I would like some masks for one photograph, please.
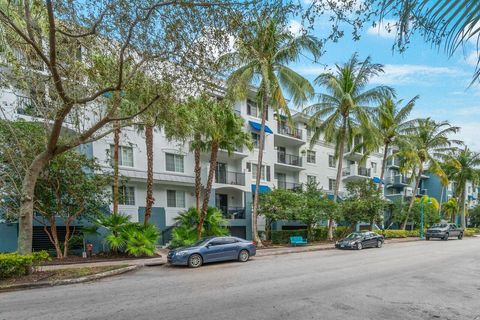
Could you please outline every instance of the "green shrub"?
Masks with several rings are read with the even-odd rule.
[[[333,233],[334,239],[340,239],[344,238],[349,234],[351,233],[351,228],[349,227],[343,226],[339,226],[334,229],[334,235]]]
[[[288,244],[290,241],[290,237],[293,236],[301,236],[304,238],[308,237],[307,236],[307,230],[305,229],[301,229],[297,230],[272,230],[271,233],[271,239],[273,244]]]
[[[477,232],[479,231],[474,228],[466,228],[464,231],[464,236],[471,237],[472,237],[476,234],[479,233]]]
[[[17,253],[8,253],[0,254],[0,279],[4,279],[19,276],[26,275],[30,273],[32,269],[37,267],[40,263],[49,259],[49,254],[45,251],[41,251],[39,252],[35,252],[31,254],[25,255],[21,255]]]
[[[407,237],[419,237],[420,235],[420,230],[406,230],[406,233]],[[425,230],[424,233],[425,235]]]
[[[405,238],[407,237],[407,233],[406,230],[377,230],[376,233],[381,234],[386,238]]]
[[[158,229],[153,225],[149,225],[145,226],[140,226],[128,229],[123,232],[126,239],[126,247],[125,251],[130,254],[136,257],[143,256],[153,256],[156,251],[156,245],[160,237]]]

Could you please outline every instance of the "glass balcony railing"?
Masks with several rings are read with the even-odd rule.
[[[277,152],[277,162],[279,163],[286,164],[294,166],[298,166],[301,167],[302,165],[302,159],[300,156],[289,154],[282,152]]]
[[[302,185],[301,183],[291,182],[282,181],[278,181],[277,185],[278,189],[290,190],[294,191],[302,189]]]
[[[244,186],[245,184],[245,173],[228,171],[216,170],[215,181],[216,183],[227,184],[236,185],[240,185]]]
[[[292,128],[286,125],[282,124],[278,124],[278,128],[277,130],[279,134],[285,135],[298,139],[303,139],[303,132],[301,129],[297,128]]]
[[[224,218],[229,219],[235,220],[240,219],[245,219],[246,213],[245,207],[237,207],[223,206],[217,205],[217,208],[222,211]]]

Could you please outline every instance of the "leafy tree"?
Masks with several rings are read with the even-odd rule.
[[[471,226],[476,227],[480,227],[480,206],[476,205],[475,208],[471,209],[469,213],[469,221]]]
[[[369,57],[362,62],[358,60],[357,54],[354,54],[348,62],[343,65],[336,65],[335,73],[328,72],[320,75],[316,78],[315,83],[325,88],[327,93],[319,94],[319,102],[306,108],[304,112],[312,116],[309,125],[314,131],[310,144],[316,143],[321,137],[328,143],[335,143],[335,157],[338,161],[336,181],[334,192],[334,201],[337,201],[342,174],[344,150],[346,146],[352,147],[353,139],[360,132],[359,127],[365,131],[371,127],[368,114],[372,111],[368,104],[375,102],[380,103],[385,97],[393,94],[393,89],[385,86],[379,86],[367,89],[369,80],[383,72],[383,65],[372,63]],[[333,239],[333,227],[334,221],[330,218],[329,223],[328,240]]]
[[[382,221],[384,211],[390,203],[382,197],[382,191],[378,189],[373,181],[369,180],[362,180],[358,181],[348,182],[346,187],[348,195],[341,204],[340,209],[343,219],[351,225],[351,229],[354,229],[357,223],[361,221],[368,221],[370,224],[370,230],[372,230],[374,223],[378,223]]]
[[[23,177],[20,204],[18,250],[23,254],[31,252],[33,211],[35,186],[41,172],[53,158],[80,145],[88,143],[112,133],[115,129],[110,126],[120,120],[121,126],[129,126],[138,115],[150,107],[159,97],[155,96],[144,108],[124,116],[118,116],[119,103],[115,103],[110,107],[103,107],[106,93],[121,98],[120,94],[138,72],[154,72],[161,78],[162,74],[176,75],[180,79],[175,83],[186,89],[185,83],[200,79],[197,83],[203,85],[215,66],[212,56],[212,48],[220,52],[226,49],[228,42],[227,34],[234,34],[244,17],[257,9],[251,2],[225,1],[105,1],[68,2],[48,0],[44,2],[18,1],[0,1],[0,33],[1,47],[11,71],[2,73],[1,83],[10,83],[28,93],[32,92],[30,99],[34,102],[35,114],[45,120],[43,140],[43,147],[32,160]],[[106,65],[101,65],[102,57],[112,57],[113,67],[108,69],[110,75],[106,82],[104,75]],[[65,139],[61,138],[66,123],[73,123],[74,130]],[[210,32],[207,43],[204,36],[207,28],[216,32]],[[172,68],[161,68],[159,63],[168,64]]]
[[[197,227],[199,223],[199,216],[196,208],[190,208],[190,209],[182,213],[175,217],[176,225],[172,232],[172,237],[171,246],[174,247],[189,245],[197,241]],[[206,237],[213,236],[224,236],[230,234],[226,226],[227,222],[223,217],[222,212],[216,208],[210,207],[207,211],[203,224],[202,234]]]
[[[300,195],[299,193],[284,189],[275,189],[270,192],[261,194],[259,204],[259,215],[265,216],[266,224],[266,235],[267,239],[271,239],[271,229],[273,222],[280,220],[293,220],[300,203]]]
[[[397,155],[401,160],[401,168],[403,171],[410,170],[416,175],[414,193],[419,188],[421,177],[424,172],[425,167],[428,167],[429,172],[436,174],[445,183],[448,179],[438,160],[445,157],[447,153],[454,150],[453,145],[461,143],[459,141],[450,139],[448,136],[459,131],[459,127],[451,126],[448,121],[438,122],[428,119],[420,119],[416,120],[415,125],[406,130],[406,135],[399,142],[400,149]],[[416,197],[412,197],[403,223],[401,227],[404,231]]]
[[[316,224],[323,220],[327,219],[331,213],[337,211],[337,203],[330,199],[322,190],[318,188],[318,184],[314,183],[308,183],[303,191],[299,193],[299,202],[298,207],[294,206],[293,208],[295,213],[295,219],[301,221],[307,225],[307,236],[310,241],[312,241],[314,237],[313,231]]]
[[[455,222],[455,216],[457,211],[458,205],[456,198],[452,198],[443,204],[442,208],[444,217],[453,222]]]
[[[424,226],[428,227],[433,224],[440,222],[441,218],[439,212],[439,203],[435,198],[424,196],[420,198],[415,198],[414,203],[409,214],[409,203],[402,203],[396,204],[396,207],[394,211],[394,221],[398,223],[403,223],[407,219],[407,223],[412,223],[415,228],[415,226],[419,227],[421,220],[421,200],[423,197],[424,217]]]
[[[222,56],[221,61],[228,64],[230,69],[237,68],[228,76],[227,83],[230,94],[236,99],[245,99],[250,93],[251,86],[258,84],[257,104],[262,113],[258,158],[257,164],[259,169],[262,165],[265,134],[265,124],[268,110],[268,106],[290,118],[290,113],[284,93],[288,94],[295,105],[299,105],[309,100],[314,95],[314,90],[309,81],[288,67],[288,63],[297,61],[304,50],[312,54],[315,59],[321,55],[321,43],[314,37],[304,33],[298,36],[294,35],[287,30],[284,16],[278,14],[279,11],[271,11],[265,10],[242,30],[236,39],[234,52]],[[254,240],[260,244],[257,227],[257,220],[261,171],[257,169],[252,216],[253,224],[252,231]]]
[[[449,178],[449,180],[455,182],[455,195],[459,200],[458,204],[460,209],[462,227],[466,227],[466,216],[467,212],[466,205],[466,188],[467,182],[477,185],[480,181],[480,153],[473,152],[466,147],[461,150],[455,150],[447,156],[444,167],[445,171]]]

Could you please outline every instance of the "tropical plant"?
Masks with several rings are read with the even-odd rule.
[[[171,247],[178,247],[192,244],[197,241],[197,227],[199,223],[199,216],[196,208],[190,208],[190,209],[182,213],[175,217],[176,225],[172,232],[172,236]],[[207,211],[203,224],[203,228],[202,233],[204,237],[215,236],[221,236],[228,235],[229,231],[226,227],[227,222],[223,217],[222,213],[219,209],[210,207]]]
[[[402,171],[411,171],[415,178],[415,184],[414,193],[419,188],[422,175],[427,167],[429,172],[437,175],[444,184],[449,179],[440,164],[440,160],[445,158],[448,152],[455,150],[453,145],[462,143],[460,141],[451,139],[450,135],[458,132],[459,127],[453,126],[447,121],[437,122],[429,118],[425,119],[417,119],[414,126],[406,129],[404,137],[398,141],[400,149],[397,155],[401,160],[400,166]],[[416,196],[412,196],[405,218],[401,228],[405,230]]]
[[[156,245],[160,237],[160,234],[156,226],[149,224],[145,225],[135,225],[131,228],[126,228],[123,232],[123,236],[125,239],[126,244],[125,247],[125,252],[136,257],[143,256],[151,256],[155,255],[156,251]]]
[[[321,44],[318,39],[305,33],[296,36],[289,32],[284,21],[270,12],[264,11],[260,17],[250,23],[239,35],[235,43],[235,51],[221,57],[221,61],[237,69],[232,72],[227,80],[228,92],[236,99],[244,99],[250,94],[251,86],[258,83],[257,104],[262,112],[257,167],[261,168],[263,157],[265,134],[265,123],[269,106],[290,118],[290,113],[284,91],[290,96],[293,103],[297,105],[309,100],[314,95],[314,90],[309,81],[288,67],[287,64],[298,60],[303,51],[310,52],[316,60],[321,54]],[[255,186],[252,217],[252,227],[253,239],[261,244],[257,228],[257,219],[261,170],[257,170],[257,175],[255,179]]]
[[[115,214],[104,216],[96,220],[96,224],[106,229],[107,229],[107,234],[105,237],[105,241],[111,249],[115,252],[121,251],[125,248],[126,244],[125,238],[122,236],[122,232],[130,223],[130,216],[124,214],[118,213],[120,214]]]
[[[368,115],[374,111],[369,105],[373,102],[380,103],[384,98],[394,94],[394,90],[386,86],[379,86],[367,89],[369,80],[383,72],[383,65],[372,63],[370,57],[361,62],[355,53],[345,65],[336,65],[335,73],[328,72],[320,75],[316,78],[315,83],[325,88],[327,93],[319,94],[319,102],[308,107],[304,111],[310,118],[309,127],[313,129],[313,134],[310,142],[311,146],[322,137],[327,143],[335,143],[335,157],[338,161],[337,173],[333,201],[337,201],[342,176],[343,160],[345,146],[351,148],[354,137],[360,133],[360,127],[365,133],[371,126]],[[333,219],[329,219],[329,225],[328,240],[333,239]]]
[[[413,125],[414,120],[409,120],[407,119],[413,108],[418,97],[417,95],[402,107],[403,99],[396,102],[390,97],[388,96],[383,99],[381,103],[375,111],[374,115],[371,119],[371,126],[362,129],[368,129],[368,131],[362,133],[363,141],[354,147],[357,149],[361,149],[365,152],[362,160],[365,160],[371,153],[376,151],[383,147],[383,155],[380,175],[380,179],[383,184],[384,176],[389,147],[394,146],[398,137],[400,137],[409,126]]]
[[[455,185],[455,196],[459,199],[459,203],[461,218],[461,223],[462,227],[466,227],[466,194],[467,182],[472,183],[475,187],[480,181],[480,153],[476,153],[466,147],[460,150],[455,150],[450,154],[448,154],[444,167],[450,181],[453,181]]]
[[[444,217],[444,218],[448,218],[450,221],[455,222],[455,218],[457,211],[458,204],[456,198],[450,198],[449,200],[444,203],[443,202],[442,209]]]

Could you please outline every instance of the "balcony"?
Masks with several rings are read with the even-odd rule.
[[[232,220],[243,219],[245,219],[246,213],[245,207],[237,207],[221,206],[217,206],[218,209],[222,211],[224,218]]]
[[[391,167],[398,168],[400,167],[400,159],[396,158],[390,158],[392,159],[388,159],[386,165],[387,167]]]
[[[278,123],[277,130],[278,133],[284,135],[285,135],[298,139],[302,140],[303,138],[303,133],[301,129],[297,128],[292,128],[284,124]]]
[[[302,184],[300,183],[294,182],[278,181],[277,184],[277,188],[280,189],[286,190],[297,191],[302,189]]]
[[[215,183],[226,184],[244,186],[245,186],[245,173],[237,172],[226,171],[222,171],[216,170],[215,177]]]
[[[287,154],[283,152],[277,152],[277,162],[282,164],[286,164],[288,165],[301,167],[302,165],[302,159],[300,156],[289,154]]]
[[[343,170],[342,174],[344,182],[368,178],[372,177],[371,176],[371,169],[369,169],[362,167],[357,166],[359,165],[353,164],[355,165],[350,165],[350,167]]]
[[[404,175],[399,174],[392,177],[389,177],[386,184],[387,184],[388,187],[392,187],[397,188],[404,187],[409,185],[408,180]]]

